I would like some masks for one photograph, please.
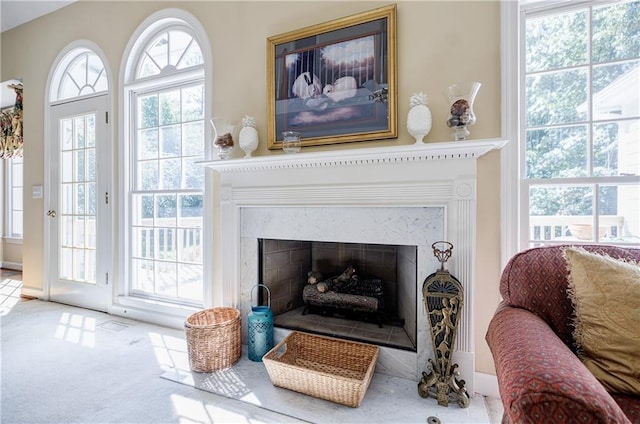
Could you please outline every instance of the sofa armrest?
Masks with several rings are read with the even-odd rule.
[[[587,423],[630,423],[621,409],[604,388],[575,355],[540,317],[524,309],[508,306],[503,302],[498,308],[489,325],[486,339],[493,355],[501,398],[505,409],[505,418],[512,423],[582,422]]]

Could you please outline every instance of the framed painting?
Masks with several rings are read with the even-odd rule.
[[[288,131],[301,133],[301,146],[307,146],[397,138],[396,28],[396,4],[270,37],[267,41],[268,133],[268,149],[282,149],[282,133]]]

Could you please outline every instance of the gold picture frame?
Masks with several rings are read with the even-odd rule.
[[[384,7],[267,38],[268,136],[268,149],[282,149],[282,131],[293,131],[301,133],[301,146],[309,146],[397,138],[396,25],[396,4]]]

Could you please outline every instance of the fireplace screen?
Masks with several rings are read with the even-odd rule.
[[[259,279],[271,290],[271,308],[273,312],[275,326],[399,348],[416,352],[417,246],[264,239],[259,239]]]

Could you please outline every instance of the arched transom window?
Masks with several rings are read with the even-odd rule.
[[[136,78],[143,78],[172,72],[189,68],[203,64],[203,56],[200,47],[191,35],[180,29],[173,29],[164,31],[158,35],[146,46],[138,64]]]
[[[98,55],[92,51],[85,48],[78,48],[69,52],[61,62],[57,74],[54,78],[54,84],[51,91],[51,101],[58,101],[95,94],[106,92],[108,89],[108,81],[104,64]]]

